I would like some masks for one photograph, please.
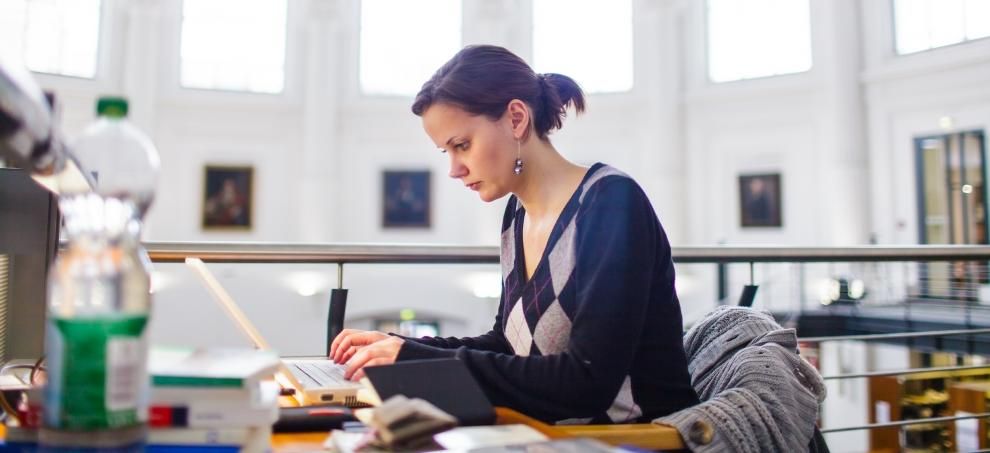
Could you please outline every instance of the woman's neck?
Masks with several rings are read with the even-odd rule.
[[[586,173],[587,169],[569,161],[559,154],[551,144],[540,140],[534,140],[533,144],[523,149],[522,158],[524,165],[520,183],[513,192],[522,204],[528,215],[534,218],[540,218],[560,212],[580,183]]]

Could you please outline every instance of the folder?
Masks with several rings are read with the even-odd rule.
[[[460,426],[487,425],[493,424],[496,420],[495,409],[464,363],[457,359],[430,359],[399,362],[389,365],[368,367],[364,368],[367,379],[382,401],[398,394],[411,398],[419,398],[427,401],[456,418]]]

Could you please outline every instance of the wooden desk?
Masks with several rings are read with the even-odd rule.
[[[575,437],[584,437],[593,438],[611,445],[629,445],[647,449],[683,449],[684,445],[679,433],[673,427],[648,424],[592,425],[577,425],[559,426],[549,425],[510,409],[500,407],[496,408],[497,424],[523,424],[531,427],[552,439]],[[315,449],[322,449],[322,444],[326,439],[327,433],[283,434],[273,434],[272,439],[272,448],[274,452],[311,451]]]
[[[641,424],[589,425],[562,426],[558,428],[571,437],[586,437],[595,439],[614,446],[628,445],[651,450],[676,450],[685,448],[684,444],[679,432],[674,427],[651,424]]]
[[[684,449],[684,444],[679,434],[673,427],[648,424],[588,425],[551,426],[510,409],[498,407],[496,411],[498,424],[524,424],[533,428],[552,439],[572,437],[584,437],[593,438],[611,445],[628,445],[648,449]],[[312,433],[284,433],[272,435],[272,451],[284,453],[322,450],[328,433],[322,432]],[[4,437],[5,427],[0,423],[0,440]]]

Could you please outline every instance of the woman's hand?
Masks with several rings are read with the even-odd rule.
[[[345,372],[344,377],[353,381],[357,381],[365,376],[364,367],[369,366],[375,366],[393,364],[404,342],[403,338],[392,336],[386,336],[386,338],[360,348],[346,362],[347,369]]]
[[[358,350],[373,343],[387,339],[390,336],[382,332],[372,331],[367,331],[352,329],[344,329],[336,336],[331,345],[329,359],[338,364],[347,362]]]

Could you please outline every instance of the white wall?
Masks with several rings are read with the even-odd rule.
[[[990,41],[986,39],[905,56],[895,56],[892,47],[879,38],[890,34],[890,10],[886,2],[863,2],[864,28],[868,36],[864,43],[865,68],[860,78],[864,87],[869,141],[870,195],[870,223],[879,243],[910,244],[919,242],[919,234],[913,137],[974,129],[986,130],[990,123]],[[950,130],[943,130],[938,123],[942,117],[949,117],[954,124]]]
[[[849,0],[811,2],[813,69],[804,73],[712,85],[707,78],[703,4],[692,2],[688,12],[687,52],[691,57],[685,61],[684,101],[688,186],[690,244],[749,243],[811,245],[844,245],[865,243],[868,236],[864,190],[865,144],[862,139],[862,122],[855,120],[861,113],[858,85],[858,37],[856,2]],[[777,172],[782,174],[783,228],[740,228],[737,177],[743,173]]]

